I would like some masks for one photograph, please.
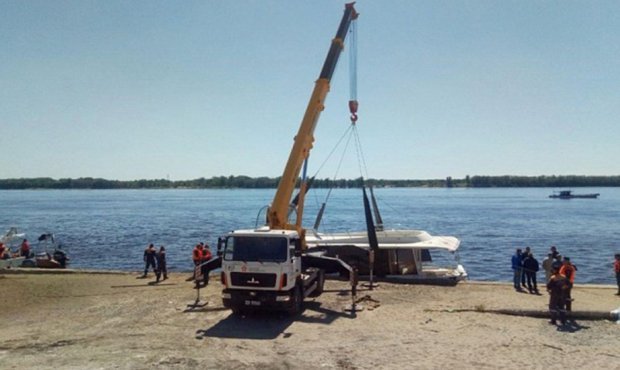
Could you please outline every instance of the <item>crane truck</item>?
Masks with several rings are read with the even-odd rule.
[[[252,309],[275,309],[288,311],[291,315],[301,311],[304,297],[317,297],[322,293],[325,277],[323,268],[329,267],[352,272],[351,267],[337,258],[310,255],[307,251],[305,240],[305,230],[302,225],[304,198],[307,189],[306,174],[307,161],[314,139],[313,134],[330,87],[330,82],[352,22],[358,18],[353,2],[345,5],[344,13],[307,106],[282,176],[271,204],[267,211],[267,221],[265,226],[253,229],[232,231],[219,238],[218,249],[221,254],[221,280],[224,287],[222,294],[223,305],[236,313]],[[292,206],[291,201],[300,173],[302,174],[299,192]],[[354,297],[356,280],[355,273],[351,273],[351,283]],[[295,223],[289,222],[289,216],[296,213]]]

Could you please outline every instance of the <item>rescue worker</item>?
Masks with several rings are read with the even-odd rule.
[[[208,244],[205,244],[204,248],[202,250],[201,262],[202,264],[201,268],[201,272],[203,276],[203,286],[207,287],[209,280],[209,271],[208,271],[206,262],[208,262],[212,257],[212,253],[210,252],[210,248]]]
[[[202,255],[203,247],[202,243],[198,243],[194,248],[192,252],[192,258],[194,265],[195,266],[193,275],[191,280],[194,280],[196,277],[196,269],[200,264],[202,259]]]
[[[577,272],[577,267],[571,263],[569,257],[563,257],[562,265],[559,270],[559,273],[567,279],[568,283],[568,288],[566,298],[566,310],[571,312],[572,308],[572,302],[573,300],[571,294],[572,289],[574,282],[575,276],[576,270]]]
[[[156,256],[157,261],[156,282],[159,282],[160,278],[163,273],[163,280],[167,280],[167,275],[166,254],[165,248],[164,246],[160,246],[160,248]]]
[[[20,256],[27,258],[30,258],[30,254],[31,254],[30,250],[30,246],[27,239],[23,239],[23,242],[21,243],[20,250]]]
[[[157,271],[156,262],[156,251],[153,244],[151,243],[145,250],[144,252],[143,259],[145,263],[145,267],[143,276],[141,277],[145,278],[147,275],[148,270],[152,265],[153,271],[156,275]]]
[[[561,267],[557,264],[552,267],[552,274],[549,281],[546,286],[550,295],[549,304],[550,319],[549,323],[555,325],[557,324],[558,318],[564,326],[566,322],[566,313],[565,306],[567,301],[566,298],[569,288],[568,281],[565,276],[561,275],[559,271]]]

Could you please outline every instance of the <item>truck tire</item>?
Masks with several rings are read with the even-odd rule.
[[[319,270],[317,280],[317,286],[313,292],[308,296],[311,297],[316,297],[320,296],[323,292],[324,291],[325,275],[324,270]]]
[[[291,297],[291,304],[288,310],[288,314],[292,316],[299,314],[301,312],[303,303],[303,295],[302,290],[300,285],[299,284],[295,286],[295,287]]]

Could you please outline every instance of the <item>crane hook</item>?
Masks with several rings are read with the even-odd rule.
[[[349,107],[351,115],[350,117],[351,121],[353,124],[356,123],[356,122],[358,118],[357,114],[357,110],[359,105],[357,100],[350,100],[349,103]]]

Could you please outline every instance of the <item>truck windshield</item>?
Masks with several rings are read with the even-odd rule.
[[[278,262],[282,262],[287,261],[288,239],[280,237],[234,236],[227,239],[226,247],[224,255],[224,260],[237,261]]]

